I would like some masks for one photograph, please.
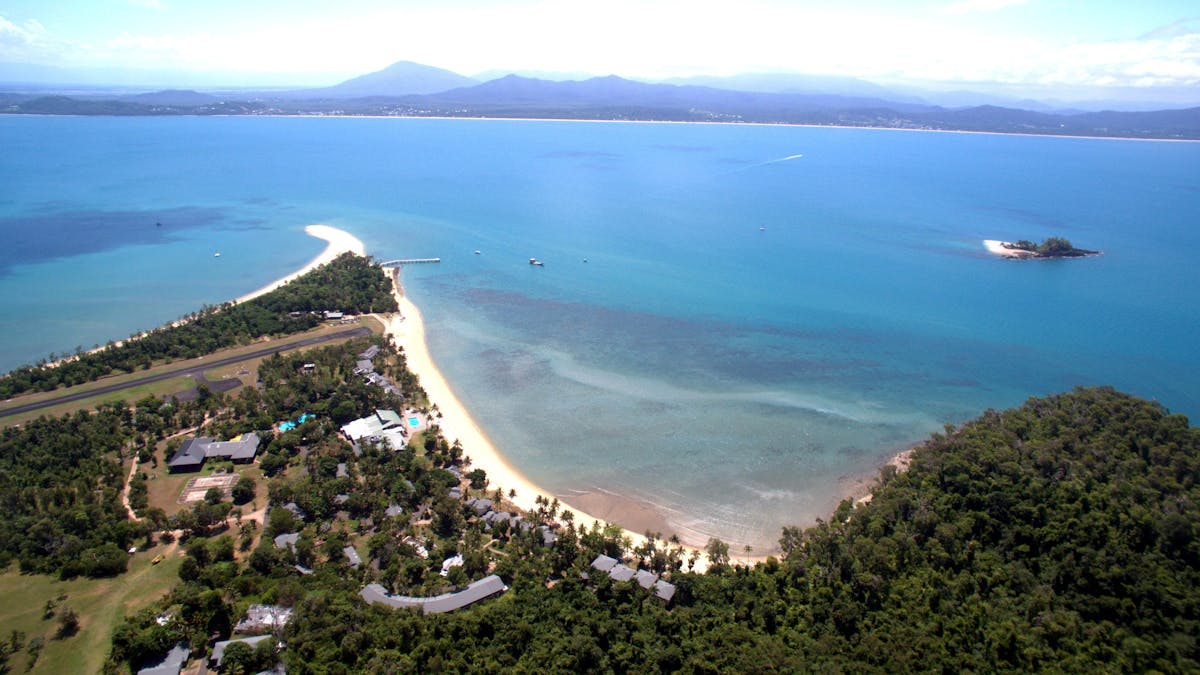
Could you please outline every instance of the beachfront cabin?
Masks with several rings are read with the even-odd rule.
[[[241,435],[230,441],[216,442],[207,437],[198,437],[185,441],[167,463],[170,473],[180,472],[199,471],[207,459],[216,458],[227,460],[237,463],[250,463],[255,459],[260,440],[255,432]]]
[[[676,587],[672,584],[661,579],[655,574],[646,570],[635,569],[621,563],[617,559],[601,554],[594,559],[590,566],[594,570],[608,574],[613,581],[635,581],[641,587],[654,593],[655,596],[669,603],[676,592]]]
[[[363,352],[357,355],[357,359],[370,361],[379,354],[380,348],[378,345],[373,345]]]
[[[484,498],[473,498],[467,501],[467,505],[474,510],[477,516],[482,517],[493,510],[493,504],[492,500]]]

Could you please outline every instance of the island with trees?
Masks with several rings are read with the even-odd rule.
[[[1024,239],[1013,242],[990,240],[985,241],[985,245],[994,253],[1007,257],[1026,259],[1041,259],[1074,258],[1100,255],[1100,251],[1076,248],[1068,239],[1060,237],[1048,237],[1040,244]]]
[[[187,402],[150,396],[6,428],[0,435],[0,500],[7,516],[0,526],[0,593],[23,595],[0,610],[0,671],[133,673],[172,655],[225,672],[260,672],[282,664],[289,673],[380,672],[632,672],[1197,671],[1200,659],[1200,430],[1158,404],[1099,386],[1039,399],[944,430],[915,449],[907,471],[884,466],[869,502],[846,501],[813,528],[784,527],[777,554],[758,561],[738,560],[720,540],[708,543],[709,568],[700,573],[696,553],[653,531],[637,545],[617,526],[582,525],[554,498],[538,497],[531,511],[516,507],[513,493],[470,464],[470,450],[442,434],[436,407],[407,367],[404,350],[376,334],[259,359],[251,385]],[[200,477],[238,476],[227,493],[215,488],[184,504],[185,476],[167,473],[165,462],[187,437],[229,438],[253,431],[264,448],[252,464],[206,463]],[[498,593],[439,615],[365,601],[364,588],[420,599],[454,593],[495,576]],[[390,409],[423,422],[402,437],[351,438],[345,429]],[[120,579],[136,579],[136,596],[100,608],[81,590]],[[657,594],[653,579],[670,584],[673,594]]]

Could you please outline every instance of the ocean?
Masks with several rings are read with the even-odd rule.
[[[340,118],[87,118],[1,116],[0,121],[0,369],[118,339],[253,290],[303,265],[324,247],[302,227],[320,221],[356,234],[379,259],[441,256],[443,263],[405,268],[404,285],[425,316],[432,355],[487,434],[519,470],[566,501],[596,494],[648,507],[685,540],[700,544],[714,536],[762,554],[773,549],[781,527],[826,517],[854,482],[892,455],[950,424],[1079,385],[1110,384],[1196,418],[1200,412],[1200,272],[1200,144],[777,126]],[[1040,239],[1058,235],[1105,255],[1079,260],[1009,261],[987,254],[982,239]]]

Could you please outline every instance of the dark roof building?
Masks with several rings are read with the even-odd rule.
[[[199,470],[208,458],[220,458],[240,463],[253,461],[260,443],[259,437],[254,433],[247,433],[229,441],[217,442],[208,437],[198,437],[185,441],[167,463],[169,471],[192,471]]]
[[[189,647],[184,643],[179,643],[160,658],[150,663],[137,671],[137,675],[179,675],[188,658],[190,651]]]
[[[378,583],[369,584],[359,593],[368,604],[382,603],[392,607],[418,609],[431,614],[455,611],[507,590],[501,579],[495,575],[490,575],[472,583],[462,591],[425,598],[392,595],[387,593],[386,589]]]
[[[223,659],[226,648],[231,644],[241,642],[253,647],[264,640],[271,639],[273,635],[267,634],[265,635],[221,641],[214,643],[212,656],[210,658],[210,663],[215,666],[220,666]]]

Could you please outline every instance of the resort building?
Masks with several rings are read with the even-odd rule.
[[[656,596],[669,604],[676,591],[675,585],[661,579],[651,572],[644,570],[636,570],[609,556],[601,554],[589,566],[596,571],[605,573],[614,581],[634,581],[643,588],[652,591]]]
[[[247,633],[274,632],[282,630],[290,619],[293,609],[272,605],[251,605],[247,610],[246,616],[234,626],[234,631],[243,634]]]
[[[248,463],[254,461],[260,441],[256,433],[246,433],[229,441],[217,442],[207,437],[197,437],[184,442],[167,463],[170,472],[198,471],[207,459],[217,458],[238,463]]]
[[[365,438],[382,435],[384,431],[404,428],[404,422],[400,415],[392,410],[377,410],[373,415],[355,420],[341,427],[341,431],[353,442]]]
[[[497,575],[490,575],[472,583],[461,591],[425,598],[391,595],[378,583],[369,584],[359,593],[368,604],[382,603],[392,607],[419,609],[426,613],[433,614],[455,611],[508,590],[502,580]]]

